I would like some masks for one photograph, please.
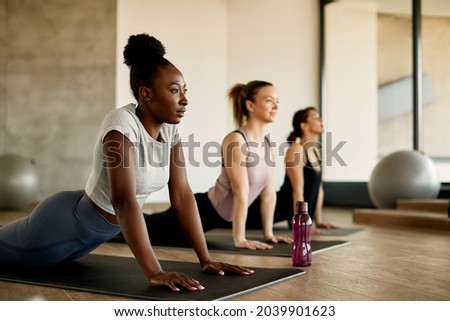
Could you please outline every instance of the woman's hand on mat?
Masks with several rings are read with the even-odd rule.
[[[271,243],[282,243],[291,244],[293,243],[293,239],[289,237],[279,236],[272,235],[272,236],[265,237],[265,241]]]
[[[320,229],[334,229],[339,228],[339,227],[331,223],[323,222],[316,222],[316,227]]]
[[[254,271],[243,267],[226,263],[210,261],[202,265],[202,271],[203,273],[212,274],[223,275],[227,274],[250,275],[254,274]]]
[[[150,282],[151,286],[165,286],[169,287],[172,291],[180,291],[179,286],[190,291],[196,291],[205,289],[198,281],[193,278],[178,272],[171,272],[159,271],[150,278]]]
[[[240,241],[235,241],[235,247],[240,248],[245,248],[253,250],[264,250],[271,249],[274,247],[271,245],[267,244],[263,242],[251,240],[245,240],[247,239]]]
[[[335,225],[331,223],[318,222],[315,225],[314,229],[313,227],[313,234],[321,235],[326,233],[325,230],[328,229],[337,229],[341,227]]]

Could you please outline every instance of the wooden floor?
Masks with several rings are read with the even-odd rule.
[[[353,224],[352,209],[325,208],[324,215],[325,219],[347,227],[363,227],[364,230],[348,236],[313,236],[317,239],[340,239],[352,241],[350,245],[313,255],[313,265],[305,269],[305,275],[236,297],[231,300],[306,300],[310,301],[367,300],[450,300],[450,231],[405,227],[390,227]],[[0,300],[28,300],[32,299],[55,300],[131,300],[128,298],[83,292],[5,282],[0,282]],[[265,267],[291,267],[290,258],[220,254],[212,253],[212,258],[246,266]],[[172,250],[157,248],[156,253],[160,259],[196,261],[194,251],[182,250]],[[94,253],[122,256],[132,256],[126,245],[109,243],[97,249]],[[0,212],[0,225],[26,213],[22,212]]]

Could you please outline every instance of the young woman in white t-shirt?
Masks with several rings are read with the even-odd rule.
[[[146,34],[131,35],[124,50],[125,64],[130,67],[130,85],[138,105],[132,104],[112,111],[104,118],[95,147],[92,171],[84,190],[59,192],[43,200],[28,217],[10,223],[0,228],[0,266],[11,265],[16,266],[45,267],[84,256],[103,243],[111,239],[121,232],[152,286],[166,286],[176,291],[182,288],[193,291],[205,288],[196,280],[181,273],[163,271],[150,243],[141,207],[150,193],[163,187],[168,183],[171,203],[176,210],[179,222],[197,255],[203,272],[221,275],[228,273],[251,275],[253,271],[238,266],[212,261],[207,248],[195,200],[186,178],[183,153],[176,126],[184,116],[188,102],[186,95],[186,86],[182,73],[164,57],[165,49],[159,40]]]

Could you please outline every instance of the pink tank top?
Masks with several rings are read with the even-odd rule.
[[[273,174],[274,165],[268,139],[265,140],[265,159],[255,159],[255,146],[257,143],[250,141],[246,132],[242,128],[236,131],[243,135],[247,145],[243,150],[249,151],[246,163],[249,186],[248,205],[249,207],[255,199],[256,199],[269,182]],[[208,192],[208,197],[217,212],[224,220],[229,222],[232,221],[233,196],[230,182],[224,167],[222,165],[221,172],[215,184]]]

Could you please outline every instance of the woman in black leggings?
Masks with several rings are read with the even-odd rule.
[[[230,88],[228,96],[232,104],[233,114],[237,129],[226,135],[222,143],[223,163],[220,174],[214,185],[205,193],[195,193],[195,197],[204,232],[216,228],[232,228],[234,247],[258,250],[269,249],[273,247],[270,243],[291,243],[293,239],[283,236],[273,235],[273,218],[276,201],[276,192],[274,184],[273,165],[273,151],[270,147],[270,143],[266,135],[266,127],[275,120],[278,108],[278,96],[274,87],[270,82],[256,80],[243,84],[239,83]],[[167,211],[144,216],[148,232],[153,244],[174,245],[187,243],[183,227],[178,223],[176,211],[172,205]],[[264,242],[246,237],[246,224],[248,208],[257,199],[263,205],[253,214],[261,227]]]
[[[296,201],[307,201],[309,213],[316,227],[315,232],[321,234],[321,229],[336,228],[336,226],[322,221],[322,209],[324,197],[321,176],[321,163],[318,138],[324,131],[323,123],[317,109],[313,107],[308,107],[295,113],[292,122],[293,130],[287,139],[290,144],[285,156],[286,173],[283,184],[277,194],[277,199],[274,218],[275,222],[287,220],[291,228],[292,219],[294,212],[294,205]],[[252,205],[247,222],[247,228],[260,228],[260,224],[256,218],[254,213],[258,213],[260,204],[257,199]]]

